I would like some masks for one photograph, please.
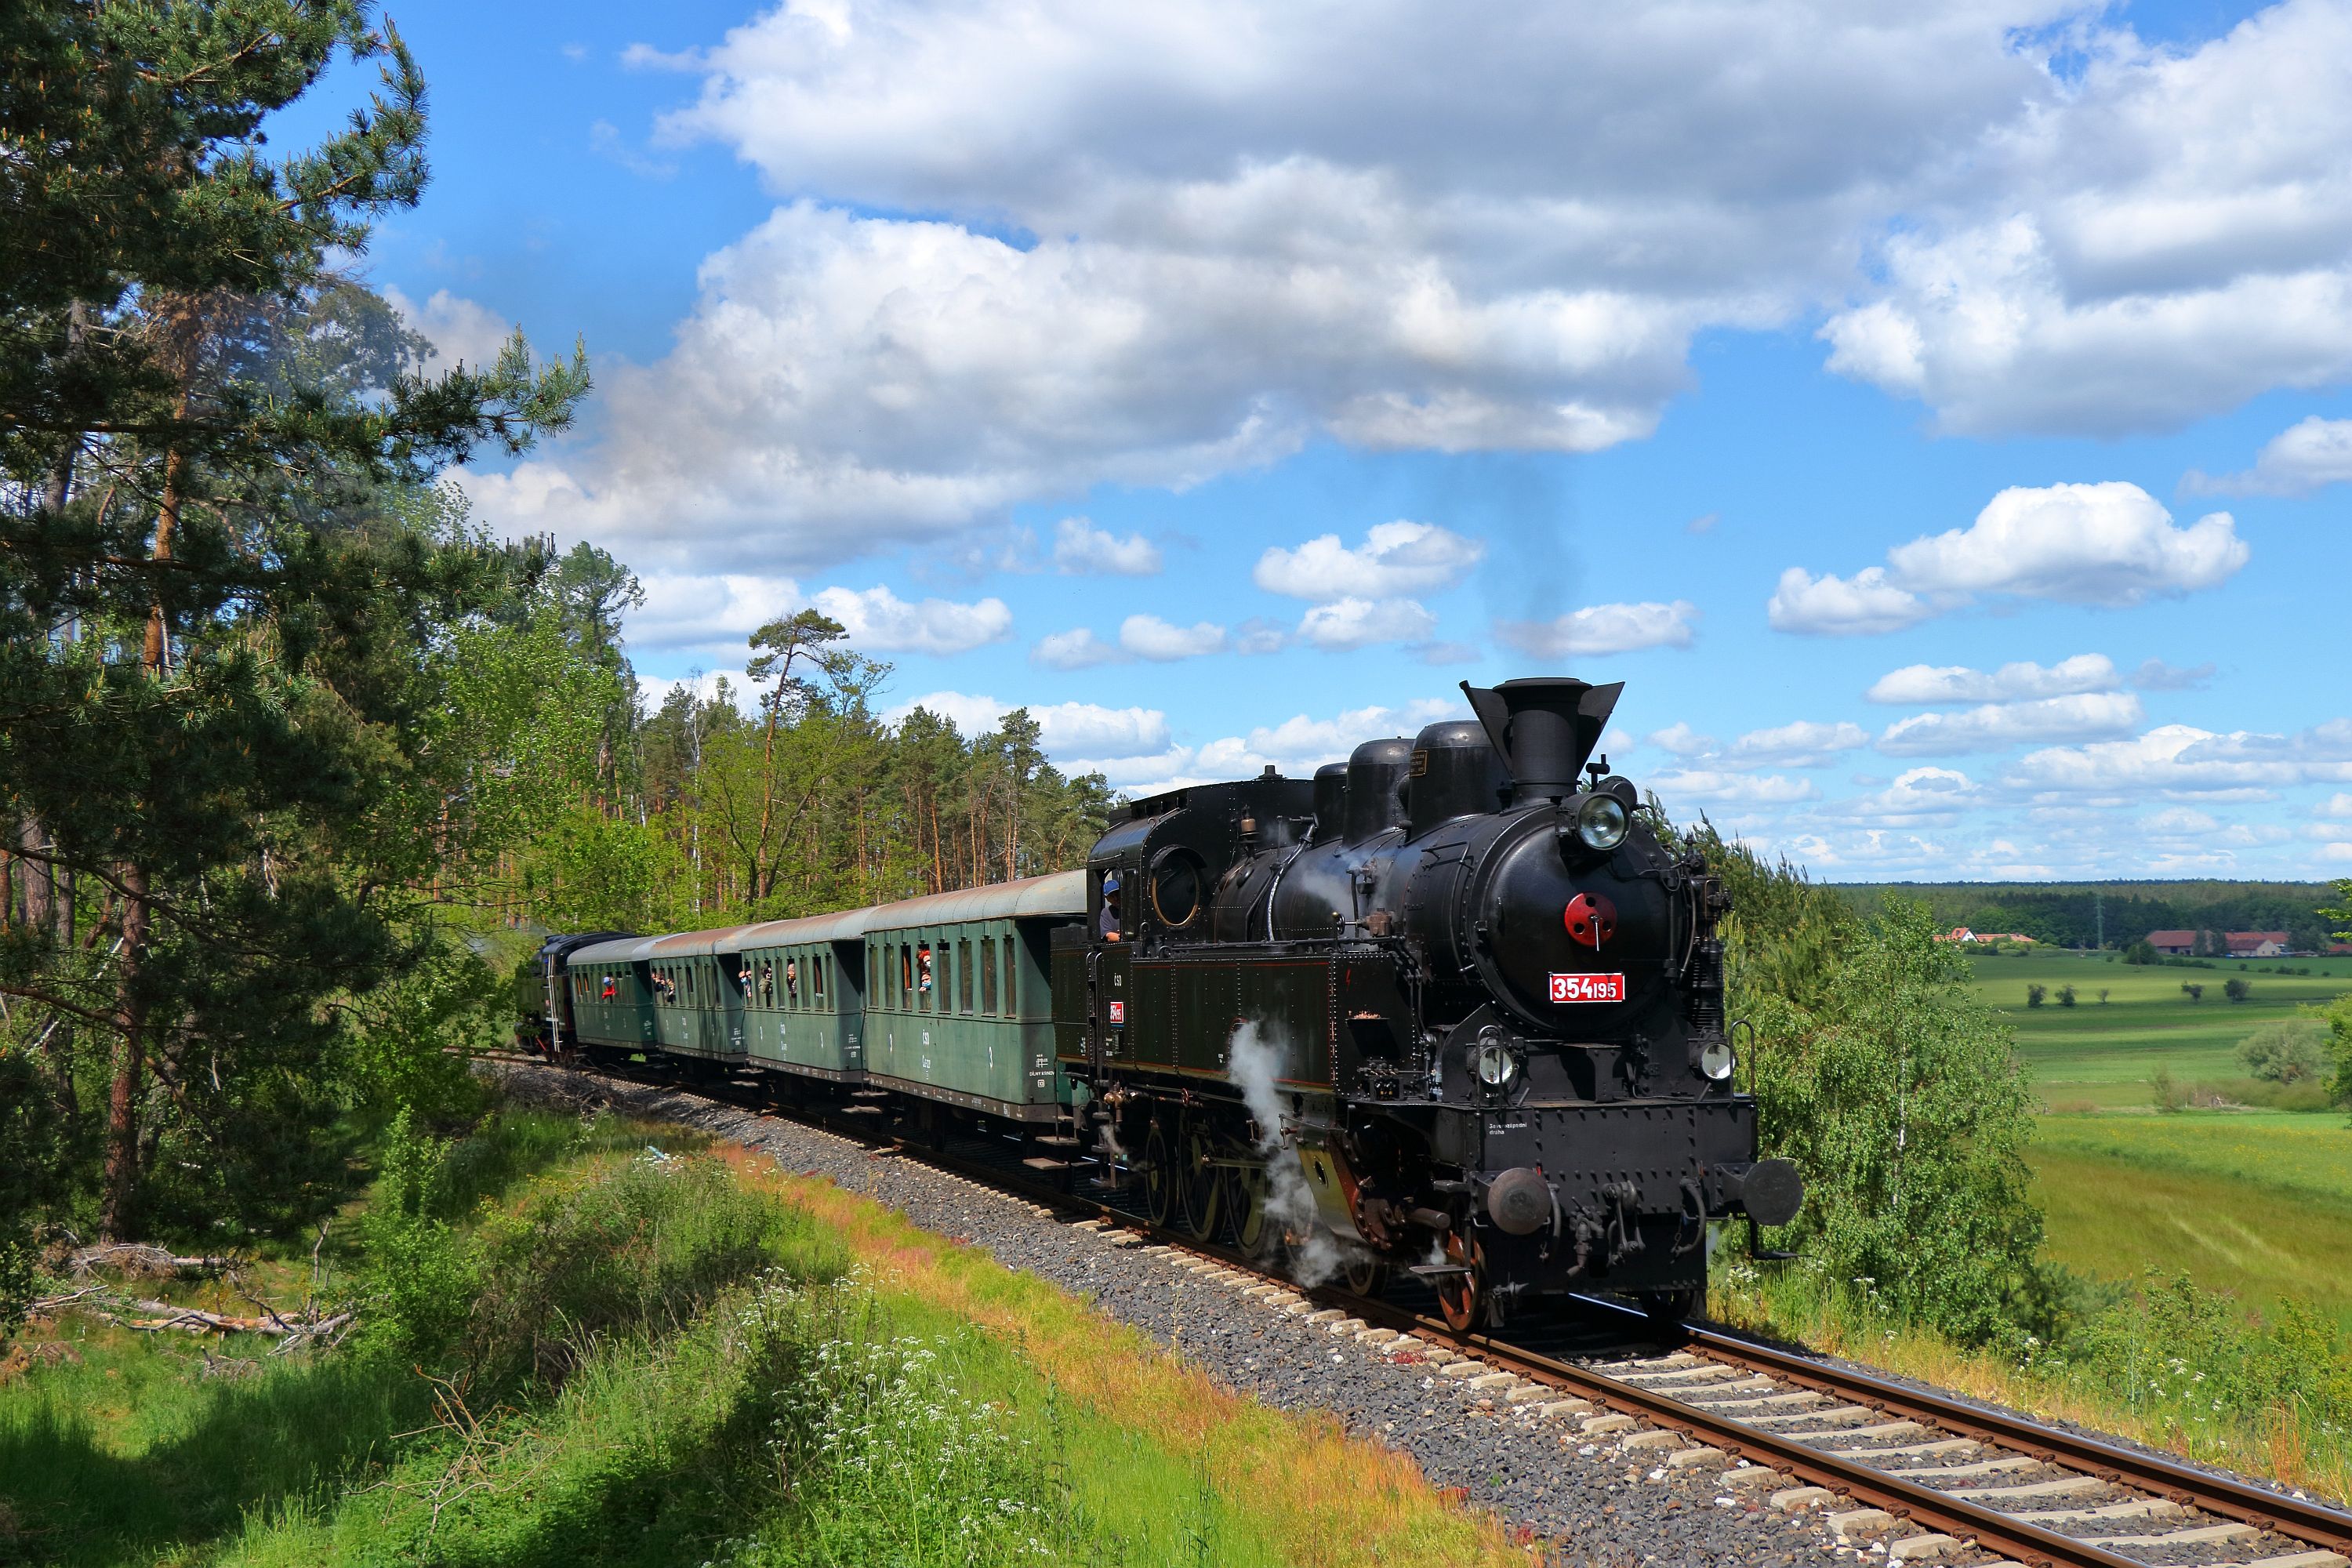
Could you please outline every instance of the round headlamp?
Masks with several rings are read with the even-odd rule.
[[[1604,853],[1614,849],[1625,838],[1630,818],[1624,806],[1613,795],[1596,794],[1588,797],[1578,809],[1575,817],[1575,830],[1578,837],[1589,849]]]
[[[1471,1066],[1480,1086],[1490,1090],[1500,1090],[1507,1088],[1515,1079],[1518,1069],[1517,1058],[1508,1046],[1497,1039],[1480,1042],[1473,1053]]]
[[[1727,1038],[1718,1037],[1708,1041],[1699,1052],[1698,1066],[1706,1078],[1718,1082],[1729,1079],[1737,1061],[1734,1050]]]

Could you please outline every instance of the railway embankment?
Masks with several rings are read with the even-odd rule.
[[[51,1563],[608,1564],[1283,1563],[1518,1564],[1536,1560],[1496,1520],[1444,1495],[1403,1456],[1347,1434],[1338,1421],[1242,1397],[1191,1360],[977,1246],[992,1216],[1023,1211],[943,1180],[922,1228],[908,1214],[803,1170],[822,1151],[758,1146],[702,1115],[700,1130],[631,1120],[666,1108],[616,1094],[605,1115],[553,1114],[521,1101],[453,1143],[396,1136],[379,1151],[376,1187],[321,1252],[322,1294],[357,1304],[360,1328],[341,1344],[273,1356],[268,1335],[192,1333],[61,1304],[29,1339],[36,1364],[0,1384],[0,1560]],[[293,1260],[252,1260],[244,1280],[266,1295],[292,1288]],[[149,1292],[217,1288],[156,1281]]]
[[[1414,1473],[1500,1525],[1520,1545],[1573,1564],[1696,1563],[1786,1565],[1868,1551],[1809,1497],[1782,1507],[1751,1483],[1771,1474],[1666,1435],[1433,1342],[1396,1334],[1269,1286],[1265,1279],[1137,1242],[1130,1232],[1087,1224],[869,1143],[707,1098],[625,1080],[518,1066],[504,1070],[509,1092],[577,1109],[604,1105],[632,1117],[686,1127],[761,1156],[806,1183],[795,1195],[849,1235],[870,1224],[877,1206],[1085,1307],[1064,1325],[1087,1321],[1131,1331],[1199,1372],[1221,1395],[1306,1419],[1307,1430],[1346,1431],[1362,1452],[1409,1458]],[[1130,1373],[1131,1360],[1093,1361],[1096,1327],[1079,1343],[1032,1341],[1032,1350],[1072,1392],[1107,1398]],[[1302,1560],[1338,1563],[1394,1561],[1327,1539]],[[1391,1483],[1370,1468],[1338,1484],[1370,1492]],[[1989,1562],[1991,1555],[1961,1550],[1950,1562]]]

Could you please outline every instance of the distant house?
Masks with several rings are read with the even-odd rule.
[[[2342,956],[2352,955],[2352,944],[2335,942],[2327,945],[2325,951],[2330,956]]]
[[[2008,942],[2031,945],[2034,940],[2029,936],[2015,932],[1976,932],[1970,927],[1954,927],[1948,933],[1939,933],[1935,940],[1958,943],[1976,943],[1990,944]]]
[[[2189,956],[2195,951],[2199,933],[2192,930],[2163,930],[2152,931],[2148,934],[2147,942],[2158,953],[2169,956]]]
[[[2290,949],[2290,934],[2284,931],[2233,931],[2226,934],[2227,952],[2229,956],[2240,958],[2270,958],[2284,955]]]

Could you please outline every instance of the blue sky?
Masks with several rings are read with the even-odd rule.
[[[2352,719],[2337,646],[2352,563],[2352,5],[1958,4],[1912,18],[1845,4],[1688,4],[1579,18],[1540,8],[1461,24],[1429,7],[829,0],[798,6],[460,6],[432,0],[394,13],[433,84],[435,181],[421,206],[382,226],[368,265],[447,356],[478,358],[517,323],[545,351],[584,337],[604,389],[580,433],[465,486],[492,525],[604,543],[646,580],[632,651],[652,682],[740,669],[751,626],[814,602],[898,668],[888,695],[980,725],[1016,703],[1040,713],[1056,757],[1130,788],[1318,761],[1460,708],[1456,682],[1556,671],[1626,681],[1611,759],[1665,799],[1837,879],[2341,875],[2352,870]],[[343,72],[275,139],[313,129],[360,80]]]

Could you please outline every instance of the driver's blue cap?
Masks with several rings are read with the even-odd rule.
[[[1102,891],[1107,894],[1118,891],[1120,888],[1120,881],[1116,872],[1105,875],[1102,885]]]

